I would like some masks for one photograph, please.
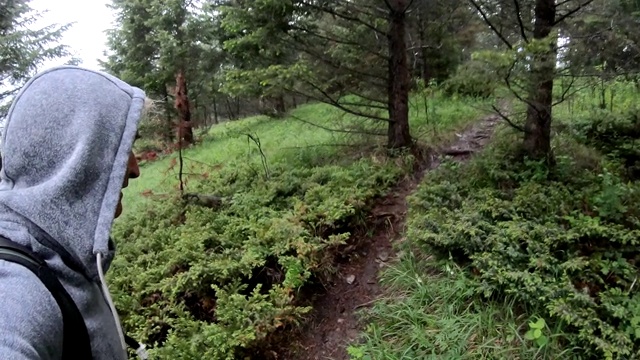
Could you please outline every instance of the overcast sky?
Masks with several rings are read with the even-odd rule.
[[[111,0],[31,0],[30,5],[34,10],[41,11],[48,10],[36,26],[43,26],[55,23],[62,24],[76,22],[65,34],[60,43],[70,46],[72,52],[83,61],[82,66],[93,69],[99,70],[97,59],[102,57],[105,49],[106,37],[105,30],[112,27],[113,14],[105,5]],[[42,69],[64,64],[65,60],[60,60],[47,63]]]

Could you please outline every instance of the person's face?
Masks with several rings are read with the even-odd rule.
[[[140,176],[140,172],[137,160],[132,150],[130,154],[127,166],[127,170],[123,184],[122,188],[128,187],[129,179],[133,179]],[[124,193],[120,192],[120,196],[116,210],[115,217],[116,219],[121,215],[122,211],[122,202],[123,194]]]

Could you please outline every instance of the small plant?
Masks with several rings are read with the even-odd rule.
[[[353,360],[372,360],[371,356],[365,354],[365,350],[362,348],[364,347],[351,345],[347,347],[347,352]]]
[[[548,343],[549,339],[544,333],[545,328],[547,324],[543,318],[539,317],[537,321],[528,323],[529,329],[525,334],[525,338],[528,340],[533,341],[540,347],[544,346]]]

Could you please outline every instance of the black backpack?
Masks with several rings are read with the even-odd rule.
[[[62,359],[92,359],[92,354],[90,340],[84,320],[74,301],[45,262],[28,249],[5,238],[0,235],[0,260],[4,260],[20,264],[34,273],[42,282],[54,297],[61,311],[63,320],[63,342]],[[129,336],[125,336],[127,345],[138,352],[142,347],[133,339]]]

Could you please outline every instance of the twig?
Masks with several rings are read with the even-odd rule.
[[[500,109],[499,109],[494,105],[492,105],[493,110],[497,113],[497,115],[501,117],[504,120],[511,126],[516,129],[524,133],[526,133],[525,129],[522,127],[514,123],[509,117],[502,113]]]
[[[186,157],[184,157],[184,160],[186,160],[203,165],[207,166],[213,169],[216,169],[220,167],[220,164],[216,165],[212,165],[201,161]]]
[[[184,193],[183,169],[184,165],[182,149],[182,147],[183,141],[181,137],[180,139],[178,139],[179,143],[178,150],[179,156],[178,154],[179,160],[179,187],[181,195],[185,194]]]
[[[500,39],[502,42],[506,44],[509,49],[513,49],[513,45],[507,40],[500,30],[498,30],[485,13],[482,9],[480,5],[474,0],[469,0],[469,1],[476,9],[480,14],[485,22]]]
[[[247,136],[247,141],[253,141],[256,145],[259,151],[260,152],[262,165],[265,173],[265,179],[268,180],[270,179],[270,173],[269,168],[267,163],[267,159],[265,154],[263,151],[259,137],[256,134],[256,136],[246,133],[248,134],[244,134]]]
[[[354,131],[342,129],[337,129],[326,127],[322,125],[316,124],[312,122],[303,119],[294,115],[290,115],[290,117],[296,120],[300,121],[309,125],[314,126],[327,131],[331,132],[335,132],[351,134],[369,135],[376,136],[387,136],[387,134],[378,133],[372,132],[358,131]]]

